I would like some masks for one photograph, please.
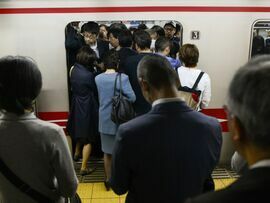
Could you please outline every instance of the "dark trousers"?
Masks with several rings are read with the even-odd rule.
[[[203,193],[210,192],[210,191],[214,191],[215,189],[215,185],[212,177],[211,176],[211,175],[205,180],[203,188]]]

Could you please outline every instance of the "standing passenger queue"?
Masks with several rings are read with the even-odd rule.
[[[79,32],[70,24],[65,45],[69,55],[68,65],[70,74],[71,105],[66,133],[72,137],[76,153],[70,154],[63,130],[56,126],[42,121],[35,117],[32,107],[33,102],[40,92],[42,82],[40,73],[34,60],[24,57],[5,57],[0,60],[0,107],[1,111],[0,124],[0,158],[6,166],[29,186],[29,191],[35,190],[50,201],[64,202],[66,198],[74,197],[78,183],[72,162],[82,158],[80,173],[83,176],[91,173],[96,169],[88,165],[93,146],[101,139],[101,149],[104,154],[105,179],[104,183],[107,190],[111,188],[118,195],[127,193],[126,203],[173,202],[213,202],[226,202],[237,195],[241,202],[245,195],[236,193],[232,188],[216,193],[208,193],[201,197],[190,199],[205,192],[214,190],[211,174],[218,163],[221,151],[222,139],[221,127],[217,119],[201,114],[200,110],[207,107],[211,98],[211,86],[209,74],[197,69],[199,50],[194,44],[180,45],[176,34],[176,25],[172,22],[165,23],[164,28],[153,27],[150,33],[156,32],[155,53],[151,50],[152,39],[145,25],[133,33],[121,23],[112,24],[108,29],[94,22],[86,22]],[[253,169],[250,172],[250,177],[260,185],[264,184],[257,174],[261,172],[269,177],[268,165],[270,154],[268,150],[269,136],[266,126],[261,125],[250,116],[255,115],[258,121],[267,122],[268,109],[261,109],[259,101],[256,107],[261,110],[256,112],[250,104],[254,104],[255,90],[250,87],[254,78],[261,82],[256,86],[262,88],[262,95],[267,95],[263,88],[265,81],[269,81],[270,60],[266,57],[254,60],[239,70],[233,80],[229,91],[228,114],[232,136],[238,151]],[[18,190],[9,179],[0,172],[0,200],[4,202],[40,202],[26,190]],[[127,101],[132,103],[136,117],[122,124],[112,121],[111,116],[113,109],[112,98],[120,92]],[[179,95],[179,87],[193,88],[194,84],[198,94],[196,99],[191,91],[191,96],[198,104],[194,111]],[[244,175],[241,183],[235,183],[235,190],[240,191],[245,179]],[[125,105],[121,103],[116,109],[125,113]],[[251,88],[237,90],[243,84]],[[27,160],[29,165],[21,164],[20,159]],[[251,181],[249,191],[255,191]],[[260,187],[256,190],[260,193],[265,190]],[[250,199],[255,198],[251,192]],[[259,127],[260,131],[254,132]],[[233,194],[230,198],[227,194]]]

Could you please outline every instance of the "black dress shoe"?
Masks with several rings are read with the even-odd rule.
[[[107,191],[111,190],[110,189],[110,185],[109,181],[104,181],[104,184]]]

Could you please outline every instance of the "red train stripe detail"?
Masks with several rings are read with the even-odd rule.
[[[43,120],[58,120],[67,119],[68,117],[68,112],[38,112],[38,117]]]
[[[125,12],[270,12],[270,7],[257,7],[249,6],[251,7],[244,6],[246,7],[228,6],[141,6],[137,7],[80,7],[58,8],[0,8],[0,14],[32,14],[61,13],[104,13]]]
[[[38,116],[40,119],[49,121],[51,120],[55,121],[52,123],[55,123],[61,126],[66,126],[66,123],[68,122],[63,121],[59,121],[59,122],[56,120],[63,120],[68,119],[68,112],[40,112],[39,111]],[[207,115],[214,117],[218,119],[222,119],[226,120],[226,114],[224,110],[225,109],[220,108],[218,109],[204,109],[202,112]],[[227,121],[222,121],[220,122],[223,132],[228,132],[228,130]]]

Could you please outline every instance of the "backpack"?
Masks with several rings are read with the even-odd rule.
[[[178,89],[179,97],[186,102],[187,105],[194,110],[198,111],[200,106],[200,99],[201,91],[196,89],[204,73],[205,72],[200,72],[200,73],[195,82],[192,88],[190,88],[186,86],[180,86]]]

